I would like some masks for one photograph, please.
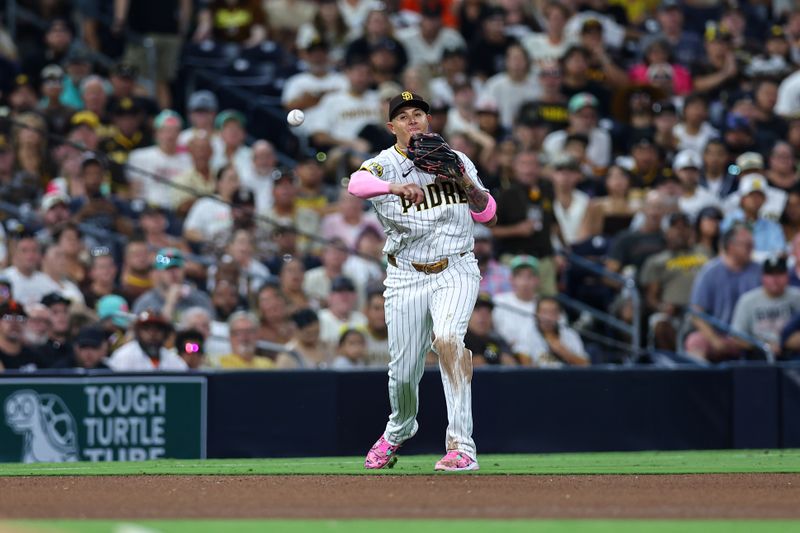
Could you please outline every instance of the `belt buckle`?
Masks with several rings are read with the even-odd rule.
[[[439,273],[446,269],[448,265],[449,261],[446,257],[445,259],[432,263],[424,265],[424,273],[429,275]]]

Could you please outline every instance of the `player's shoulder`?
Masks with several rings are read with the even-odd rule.
[[[393,173],[394,167],[396,161],[391,148],[382,151],[373,157],[365,161],[362,164],[360,168],[368,171],[376,177],[383,178]]]

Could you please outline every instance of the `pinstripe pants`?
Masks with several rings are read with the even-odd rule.
[[[479,291],[480,275],[476,260],[471,252],[463,256],[450,256],[448,268],[437,274],[429,275],[415,271],[408,262],[398,259],[398,266],[389,265],[385,285],[385,303],[390,360],[389,369],[389,394],[392,411],[383,436],[392,444],[400,444],[417,433],[418,387],[424,371],[425,357],[432,346],[438,356],[447,407],[448,423],[446,439],[446,450],[457,450],[476,457],[475,443],[472,439],[473,428],[471,388],[472,370],[472,355],[464,346],[463,338]]]

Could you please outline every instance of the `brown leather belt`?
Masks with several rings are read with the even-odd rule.
[[[436,274],[441,272],[449,266],[449,258],[445,258],[438,261],[430,263],[420,263],[412,262],[410,263],[413,268],[419,272],[427,274]],[[392,254],[388,254],[387,257],[389,264],[396,267],[398,266],[396,257]],[[466,252],[460,254],[460,256],[464,256]]]

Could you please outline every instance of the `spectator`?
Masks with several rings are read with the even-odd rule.
[[[562,311],[557,299],[551,297],[542,297],[537,302],[533,329],[529,326],[523,330],[518,349],[525,359],[535,366],[544,367],[585,366],[590,364],[589,357],[577,332],[573,329],[561,323],[561,315]]]
[[[694,309],[701,311],[729,325],[732,321],[734,308],[740,296],[751,289],[758,287],[761,281],[761,268],[750,260],[754,245],[751,230],[742,224],[735,224],[723,234],[721,241],[722,252],[720,256],[708,262],[697,275],[693,284],[690,303]],[[714,362],[737,357],[741,354],[738,344],[707,322],[697,317],[693,317],[692,322],[697,330],[686,337],[685,346],[687,353],[698,358]]]
[[[69,52],[74,45],[74,33],[71,25],[66,19],[58,17],[50,20],[43,36],[43,46],[33,46],[27,50],[27,55],[22,58],[22,71],[29,76],[38,76],[45,66],[51,64],[60,64],[66,59]]]
[[[204,197],[194,202],[186,217],[183,227],[184,238],[195,245],[206,247],[220,240],[220,236],[229,233],[233,223],[231,204],[235,195],[240,191],[240,182],[238,173],[235,167],[230,164],[219,169],[217,173],[215,193],[214,197]]]
[[[645,300],[648,312],[652,313],[649,320],[650,330],[656,349],[675,351],[677,333],[680,326],[680,320],[689,304],[693,282],[700,269],[710,258],[700,250],[692,247],[692,227],[689,219],[684,213],[676,213],[669,216],[665,236],[667,248],[663,252],[650,256],[643,265],[640,279],[645,291]]]
[[[130,152],[136,149],[152,145],[152,139],[148,129],[144,125],[144,111],[134,98],[125,97],[113,101],[110,107],[111,124],[109,130],[99,142],[102,150],[108,158],[112,182],[112,192],[129,194],[129,186],[124,165],[128,162]]]
[[[792,147],[787,143],[783,141],[779,141],[774,144],[769,155],[769,169],[765,172],[769,185],[774,188],[788,192],[798,186],[797,161]]]
[[[308,297],[303,290],[303,283],[305,272],[305,267],[302,262],[290,256],[284,258],[281,269],[279,273],[280,284],[280,288],[289,302],[288,312],[291,314],[299,310],[308,308],[317,309],[319,306],[319,302]]]
[[[588,93],[579,93],[571,98],[568,105],[569,115],[569,125],[566,129],[553,132],[544,139],[543,147],[549,157],[553,158],[563,151],[567,136],[571,134],[583,134],[589,136],[589,143],[586,154],[593,171],[597,175],[601,175],[610,164],[611,148],[611,139],[607,131],[597,126],[597,113],[598,101],[596,97]]]
[[[88,370],[112,370],[107,364],[107,359],[110,353],[108,339],[104,330],[98,326],[85,326],[78,332],[73,343],[73,354],[69,357],[63,359],[54,364],[53,368],[68,368]]]
[[[785,256],[774,256],[765,260],[762,266],[761,287],[756,287],[742,294],[734,307],[731,325],[734,331],[744,333],[768,345],[773,354],[777,356],[781,356],[781,334],[793,316],[800,312],[800,288],[789,286],[788,268]],[[737,338],[740,348],[745,350],[754,347],[749,343]]]
[[[533,105],[534,116],[545,123],[551,131],[566,129],[569,124],[569,116],[567,106],[568,100],[561,91],[562,70],[560,64],[555,61],[547,61],[542,64],[538,71],[538,83],[540,87],[540,93],[538,99],[532,99],[535,104],[526,104],[521,107],[516,117],[517,121],[526,115],[526,107]]]
[[[652,84],[664,89],[668,95],[684,96],[691,91],[692,78],[687,68],[674,61],[670,54],[671,48],[667,40],[654,40],[649,42],[644,50],[644,61],[632,67],[629,72],[630,81],[636,85]]]
[[[28,306],[26,310],[27,318],[23,332],[23,341],[25,346],[37,352],[45,345],[50,337],[50,333],[52,325],[50,308],[42,303],[35,303]]]
[[[273,204],[270,210],[263,214],[272,224],[271,228],[273,232],[279,231],[277,227],[290,228],[296,238],[298,232],[304,234],[296,244],[301,253],[306,251],[311,245],[305,235],[317,235],[319,230],[320,217],[314,210],[297,206],[297,186],[294,174],[290,171],[284,169],[273,174]]]
[[[492,234],[490,229],[482,225],[475,225],[474,234],[474,243],[473,252],[477,260],[481,275],[480,292],[493,296],[497,294],[511,291],[511,273],[509,268],[497,261],[494,257]]]
[[[119,107],[123,99],[130,99],[133,103],[133,107],[138,109],[149,118],[154,117],[158,114],[161,109],[156,101],[148,95],[141,94],[141,88],[137,83],[139,76],[139,69],[135,66],[124,61],[120,61],[113,66],[109,73],[109,80],[111,87],[110,104],[110,108]]]
[[[246,118],[240,111],[229,109],[219,113],[215,120],[215,125],[223,142],[223,151],[212,154],[211,169],[216,172],[226,165],[233,165],[239,175],[251,174],[253,162],[252,149],[245,144],[246,138]]]
[[[360,305],[365,302],[367,287],[382,282],[385,277],[385,267],[383,263],[383,249],[385,242],[384,232],[368,225],[359,235],[356,241],[354,253],[349,255],[342,268],[343,274],[352,280],[357,288]]]
[[[694,220],[698,214],[705,206],[718,206],[718,200],[712,193],[699,186],[700,172],[702,161],[699,154],[690,149],[686,149],[677,154],[673,162],[673,169],[681,183],[682,193],[678,201],[680,210]]]
[[[323,368],[327,366],[330,354],[320,340],[320,325],[317,313],[310,309],[302,309],[292,314],[292,321],[294,325],[292,339],[286,344],[284,352],[278,355],[275,366],[282,369],[301,368]]]
[[[739,171],[739,179],[738,186],[741,187],[741,183],[746,176],[754,175],[762,177],[765,172],[765,168],[763,156],[759,153],[755,152],[745,152],[737,157],[735,161],[735,166]],[[767,181],[765,190],[766,200],[760,211],[761,216],[774,220],[779,219],[785,207],[786,199],[786,191],[770,186]],[[738,190],[734,193],[727,196],[724,205],[727,214],[736,210],[740,207],[741,194]]]
[[[782,214],[778,222],[781,224],[786,242],[791,244],[794,240],[794,238],[800,231],[800,188],[794,188],[788,192],[787,197],[786,205]]]
[[[39,302],[45,294],[49,292],[48,285],[49,278],[39,270],[41,259],[41,252],[40,245],[32,234],[24,232],[17,235],[11,256],[13,264],[2,272],[3,277],[10,281],[14,298],[22,305],[26,305]]]
[[[156,66],[155,71],[155,79],[157,99],[161,108],[169,108],[172,102],[172,98],[169,85],[174,81],[178,65],[182,37],[186,35],[192,19],[192,2],[188,0],[167,0],[166,2],[158,0],[120,0],[114,3],[113,21],[111,28],[112,35],[119,36],[129,29],[149,39],[155,47]],[[140,43],[129,41],[126,53],[126,60],[143,72],[147,70],[147,50]],[[163,13],[164,16],[153,17],[153,13]]]
[[[332,212],[334,207],[332,203],[339,192],[335,188],[328,186],[323,182],[324,176],[324,167],[316,158],[308,157],[301,157],[296,161],[295,172],[298,181],[297,186],[297,195],[295,203],[298,208],[312,210],[320,217]]]
[[[73,355],[73,349],[70,337],[70,308],[73,302],[56,292],[51,292],[44,296],[41,303],[49,308],[51,324],[49,330],[49,336],[46,342],[39,350],[39,368],[48,368],[53,366],[59,361],[69,358]]]
[[[749,174],[741,180],[739,188],[740,208],[733,212],[728,214],[723,221],[721,228],[724,232],[736,222],[742,222],[748,225],[751,229],[755,247],[753,256],[756,261],[761,260],[770,255],[779,253],[785,248],[786,244],[782,229],[779,224],[760,215],[760,210],[766,201],[768,185],[766,179],[758,174]]]
[[[569,42],[565,34],[565,26],[571,14],[568,6],[560,2],[550,0],[543,6],[543,14],[545,31],[540,33],[531,33],[525,37],[521,41],[532,61],[537,64],[550,60],[558,60],[566,50]]]
[[[430,80],[429,85],[432,103],[438,103],[438,107],[450,107],[454,102],[454,88],[464,83],[467,79],[467,52],[466,48],[448,48],[443,51],[440,57],[439,68],[441,75]]]
[[[624,89],[628,87],[628,77],[625,71],[619,67],[612,57],[621,47],[624,30],[611,19],[604,15],[598,13],[584,12],[585,18],[580,15],[575,16],[570,20],[570,24],[582,19],[578,41],[589,53],[589,70],[591,78],[602,83],[604,86],[619,89]]]
[[[788,131],[787,121],[775,113],[778,91],[778,83],[773,79],[764,79],[756,83],[753,95],[754,101],[754,121],[758,139],[758,145],[767,147],[772,146],[777,142],[786,138]]]
[[[303,283],[303,290],[310,298],[315,299],[323,303],[327,301],[331,291],[331,285],[333,280],[344,275],[343,267],[348,257],[348,252],[345,243],[339,238],[329,241],[324,250],[322,256],[322,265],[307,271]],[[353,280],[348,280],[351,284]]]
[[[186,362],[173,351],[166,348],[166,343],[173,331],[172,325],[169,320],[157,312],[149,311],[138,312],[134,327],[134,339],[125,344],[113,352],[107,364],[115,371],[119,372],[164,370],[169,371],[182,371],[188,368]]]
[[[363,368],[366,367],[367,349],[367,345],[365,335],[361,330],[354,328],[346,328],[339,338],[338,345],[335,356],[331,364],[331,368],[335,370],[343,370]]]
[[[466,43],[461,35],[454,29],[443,26],[442,15],[443,5],[437,0],[422,1],[421,17],[418,25],[407,28],[398,32],[398,37],[408,55],[410,66],[424,66],[430,68],[438,66],[441,55],[446,49],[465,48]]]
[[[106,90],[107,86],[107,81],[100,76],[92,74],[82,80],[80,86],[81,98],[83,102],[83,108],[87,111],[94,113],[100,121],[100,127],[98,134],[101,138],[109,133],[109,118],[107,114],[108,95]]]
[[[183,252],[188,253],[190,249],[186,241],[168,233],[170,212],[166,209],[157,205],[151,205],[145,206],[139,217],[139,225],[145,241],[147,258],[151,261],[154,256],[153,251],[163,248],[172,247],[180,249]]]
[[[519,44],[511,44],[506,51],[504,70],[488,79],[483,87],[482,95],[490,97],[497,103],[500,114],[500,121],[503,127],[511,128],[515,117],[523,104],[527,101],[534,100],[539,96],[540,88],[537,77],[531,73],[531,62],[525,49]]]
[[[385,367],[389,365],[388,335],[388,327],[386,322],[385,309],[385,299],[381,289],[373,289],[368,293],[364,312],[366,319],[366,326],[364,330],[367,344],[367,366]]]
[[[692,74],[694,90],[704,96],[711,102],[722,101],[739,90],[741,72],[732,45],[730,33],[718,26],[709,25],[705,31],[706,51],[706,58],[692,65]]]
[[[375,46],[387,46],[391,48],[396,56],[396,69],[395,74],[399,74],[406,66],[408,62],[408,56],[402,43],[395,38],[388,12],[380,5],[372,3],[368,7],[363,26],[363,32],[348,45],[345,54],[345,64],[349,65],[356,61],[366,60]],[[345,2],[338,5],[347,19],[346,9],[342,8],[348,4]],[[357,31],[361,32],[361,27]]]
[[[514,42],[513,38],[506,35],[504,26],[505,10],[499,6],[489,6],[485,9],[481,22],[481,30],[478,35],[469,42],[469,71],[471,75],[483,81],[498,73],[503,67],[507,48]]]
[[[355,287],[350,279],[343,276],[334,278],[331,282],[331,287],[328,299],[328,307],[318,312],[320,323],[320,340],[330,353],[335,350],[339,337],[340,331],[345,327],[363,327],[367,322],[366,317],[356,309],[358,300]]]
[[[509,189],[502,192],[497,199],[498,209],[498,224],[492,228],[492,233],[497,242],[500,253],[514,255],[527,254],[537,258],[537,270],[542,281],[541,294],[556,294],[556,270],[552,237],[560,238],[561,233],[553,209],[555,199],[551,182],[539,177],[540,168],[537,153],[530,151],[521,151],[515,158],[513,163],[514,181]]]
[[[65,265],[66,275],[70,280],[79,285],[86,279],[86,265],[84,261],[86,251],[81,232],[75,224],[69,222],[57,228],[54,234],[54,242],[63,251]]]
[[[235,312],[246,309],[246,305],[242,302],[235,284],[226,279],[218,279],[211,293],[211,298],[215,311],[215,317],[210,323],[210,333],[205,346],[207,355],[215,360],[220,356],[231,352],[227,319]]]
[[[478,297],[472,314],[469,321],[464,341],[466,348],[472,352],[472,366],[497,365],[515,366],[517,362],[508,343],[499,335],[495,333],[492,323],[492,311],[494,307],[491,297],[487,294],[481,293]]]
[[[610,97],[609,92],[605,85],[593,78],[593,70],[591,70],[592,53],[584,47],[579,45],[574,45],[569,47],[562,57],[560,62],[562,75],[561,84],[561,91],[568,100],[581,93],[591,94],[594,98],[594,104],[600,116],[607,116],[609,112],[609,105]]]
[[[186,364],[189,370],[198,370],[204,366],[205,354],[204,343],[205,345],[205,338],[203,334],[196,330],[189,329],[180,331],[175,335],[175,350],[177,354]]]
[[[267,39],[269,22],[265,11],[260,2],[256,0],[206,0],[197,15],[197,26],[193,39],[199,42],[210,38],[217,42],[227,42],[238,43],[245,47],[253,47],[257,46]]]
[[[65,74],[62,68],[56,64],[50,64],[42,69],[41,76],[41,89],[42,99],[39,104],[38,108],[47,120],[48,131],[61,135],[66,134],[69,119],[76,110],[61,103],[60,97],[63,89],[63,82]]]
[[[129,340],[128,329],[131,322],[131,317],[128,303],[120,295],[112,294],[103,297],[99,299],[95,307],[99,325],[105,332],[110,344],[109,352],[112,352],[120,347]]]
[[[35,352],[24,346],[24,327],[28,317],[22,305],[13,300],[0,304],[0,370],[34,370],[37,366],[38,358]]]
[[[496,295],[493,299],[494,307],[492,315],[494,324],[497,332],[505,341],[509,343],[514,353],[519,352],[519,343],[524,330],[528,328],[535,309],[537,299],[541,293],[540,288],[539,263],[534,257],[522,255],[512,258],[510,265],[512,276],[511,281],[512,291]]]
[[[128,302],[134,302],[142,295],[147,292],[154,286],[151,277],[152,263],[146,241],[139,239],[134,239],[126,244],[120,280],[120,294],[124,296]]]
[[[281,100],[284,110],[299,109],[304,110],[307,115],[320,109],[318,105],[323,96],[329,93],[347,90],[348,81],[346,76],[332,68],[332,59],[329,52],[331,43],[317,35],[303,41],[298,47],[300,55],[308,70],[292,75],[287,79],[282,91]],[[331,9],[320,5],[320,12]],[[306,133],[307,129],[301,130]]]
[[[666,211],[665,201],[658,191],[652,190],[647,195],[642,209],[643,221],[639,229],[626,231],[618,235],[609,251],[605,264],[607,269],[620,274],[626,266],[633,266],[637,271],[649,256],[660,252],[665,249],[666,244],[661,228],[662,219]]]
[[[183,255],[177,248],[162,248],[158,252],[153,263],[153,270],[151,274],[153,282],[153,288],[145,293],[136,300],[133,306],[133,312],[137,315],[151,309],[155,309],[167,320],[175,321],[180,318],[180,314],[188,308],[198,306],[206,309],[209,313],[213,313],[213,306],[207,294],[184,282],[185,278],[185,263]]]
[[[80,224],[84,223],[110,232],[114,232],[129,236],[132,232],[132,224],[127,215],[125,205],[114,195],[106,195],[101,191],[105,185],[106,164],[93,153],[86,153],[81,161],[79,177],[83,182],[85,190],[85,196],[72,199],[71,208],[74,214],[72,218],[75,223]]]
[[[199,132],[188,140],[187,148],[192,160],[192,167],[176,177],[174,182],[176,187],[171,190],[172,198],[171,204],[176,210],[179,215],[189,212],[191,207],[200,196],[213,194],[217,187],[217,180],[211,170],[212,144],[206,132]]]
[[[695,220],[695,234],[694,241],[701,252],[710,258],[717,257],[719,250],[720,226],[724,217],[722,211],[717,207],[707,207],[700,210]]]
[[[736,177],[728,172],[728,168],[730,161],[730,155],[726,145],[721,139],[711,139],[707,143],[703,152],[703,167],[700,181],[700,185],[706,189],[719,199],[722,200],[738,188]]]
[[[700,38],[694,33],[684,30],[684,19],[679,0],[666,0],[659,3],[657,14],[657,21],[660,28],[659,32],[643,40],[641,51],[649,42],[661,39],[665,39],[676,55],[676,61],[686,67],[691,67],[705,55]]]
[[[252,147],[252,164],[247,167],[246,173],[240,176],[242,186],[254,193],[256,212],[260,214],[267,212],[273,205],[273,182],[276,169],[277,159],[273,145],[268,141],[262,139],[255,142]]]
[[[20,113],[15,118],[15,122],[12,132],[13,144],[16,148],[16,172],[22,174],[15,179],[23,180],[31,186],[38,187],[54,178],[56,170],[51,160],[48,156],[47,126],[44,118],[33,112]]]
[[[372,213],[366,213],[364,209],[365,205],[363,200],[350,194],[344,187],[340,193],[336,212],[330,214],[323,218],[321,223],[322,237],[327,240],[336,239],[342,241],[343,245],[349,249],[354,249],[356,245],[356,240],[366,227],[372,227],[382,231],[376,216]]]
[[[65,271],[66,264],[65,263],[63,250],[57,244],[51,244],[46,248],[42,262],[42,272],[48,277],[42,288],[48,291],[57,293],[78,307],[84,307],[85,303],[83,295],[77,285],[69,280]]]
[[[575,188],[583,178],[579,161],[573,157],[565,154],[556,158],[552,165],[552,178],[555,194],[554,213],[566,245],[572,245],[578,241],[580,228],[583,222],[589,203],[589,195]]]
[[[258,337],[258,320],[251,312],[237,311],[231,315],[228,321],[231,342],[232,352],[220,358],[220,367],[224,369],[242,369],[261,370],[274,368],[275,364],[271,359],[256,354]]]
[[[285,344],[291,339],[293,327],[288,312],[288,303],[285,296],[274,283],[268,282],[261,287],[258,294],[259,327],[258,332],[258,340],[266,341],[277,344]]]
[[[591,199],[588,206],[578,236],[578,242],[582,241],[591,237],[601,235],[607,237],[613,237],[629,228],[635,213],[629,194],[631,189],[631,175],[626,169],[619,165],[611,165],[605,177],[605,188],[607,195]]]
[[[211,144],[213,153],[224,153],[224,143],[215,129],[214,123],[218,110],[218,101],[216,95],[212,92],[208,90],[199,90],[192,93],[189,97],[186,108],[189,114],[189,127],[180,132],[178,139],[178,144],[182,146],[187,146],[193,137],[205,135]]]
[[[719,136],[719,132],[708,122],[708,104],[705,98],[698,94],[690,94],[685,98],[683,106],[682,121],[673,127],[673,134],[677,140],[677,149],[682,150],[690,149],[699,154],[703,153],[707,144],[710,140]]]
[[[144,199],[147,203],[167,208],[172,207],[172,188],[160,181],[172,182],[181,174],[191,169],[192,164],[190,156],[186,153],[178,151],[178,136],[181,130],[181,117],[172,110],[165,109],[154,119],[154,126],[156,130],[156,145],[150,147],[133,150],[129,155],[128,164],[128,179],[131,185],[132,197]]]

